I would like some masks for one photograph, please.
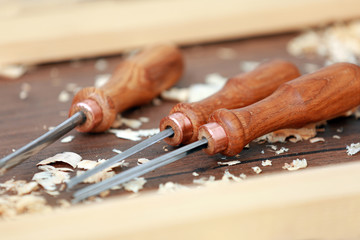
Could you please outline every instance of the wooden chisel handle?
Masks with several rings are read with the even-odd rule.
[[[271,94],[281,84],[296,78],[300,76],[299,71],[295,65],[287,61],[281,60],[275,60],[261,65],[253,71],[238,75],[228,80],[225,86],[217,93],[201,101],[192,103],[180,103],[174,106],[167,117],[163,118],[160,124],[160,131],[170,127],[175,131],[173,136],[164,140],[171,145],[187,144],[197,140],[198,132],[199,127],[206,123],[211,113],[220,108],[232,109],[247,106],[264,98]]]
[[[360,67],[349,63],[339,63],[326,67],[314,73],[305,75],[294,80],[283,84],[271,95],[261,101],[246,107],[233,110],[220,109],[214,112],[211,116],[208,124],[202,126],[199,130],[199,139],[204,138],[208,138],[208,147],[204,150],[209,154],[221,153],[225,155],[232,156],[240,152],[246,144],[258,137],[273,131],[284,128],[296,128],[301,127],[307,124],[329,119],[336,117],[360,104]]]
[[[77,130],[83,132],[99,132],[107,130],[112,124],[116,117],[117,113],[129,108],[143,104],[148,102],[164,90],[168,88],[178,81],[183,71],[184,66],[182,54],[176,46],[170,45],[160,45],[148,48],[122,62],[115,70],[110,80],[103,86],[99,88],[91,87],[85,88],[78,92],[74,98],[69,113],[70,116],[79,111],[86,113],[86,122],[78,126]]]

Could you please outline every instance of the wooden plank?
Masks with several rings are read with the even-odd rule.
[[[103,203],[77,207],[48,214],[21,217],[13,221],[4,222],[0,223],[0,231],[5,239],[37,239],[43,235],[52,239],[166,239],[328,239],[356,239],[360,233],[358,226],[360,219],[360,162],[351,163],[308,170],[302,170],[295,173],[272,175],[244,181],[240,183],[214,185],[206,188],[183,191],[168,195],[150,194],[137,198],[128,199],[124,198],[115,198]]]
[[[296,1],[278,0],[265,1],[259,0],[225,0],[221,1],[213,0],[174,0],[170,1],[162,0],[153,0],[149,1],[88,1],[75,4],[60,4],[40,6],[22,9],[17,2],[2,6],[3,11],[13,9],[13,14],[0,14],[0,28],[2,32],[0,40],[0,65],[9,64],[29,64],[118,53],[126,49],[133,48],[157,42],[171,41],[180,44],[189,44],[222,40],[302,29],[309,26],[359,17],[360,2],[356,0],[300,0]]]

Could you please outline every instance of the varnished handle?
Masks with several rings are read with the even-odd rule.
[[[145,49],[139,53],[123,61],[115,70],[110,80],[103,86],[99,88],[91,87],[83,89],[77,93],[73,100],[69,114],[70,116],[79,111],[83,111],[86,115],[86,122],[76,129],[82,132],[99,132],[107,130],[112,124],[115,119],[117,113],[134,106],[137,106],[148,102],[155,97],[161,92],[176,83],[182,74],[184,66],[182,55],[178,48],[172,45],[160,45]]]
[[[210,118],[210,123],[200,127],[199,138],[206,137],[209,141],[208,147],[205,151],[209,154],[214,154],[220,152],[226,155],[232,156],[240,152],[246,144],[256,138],[273,131],[284,128],[296,128],[301,127],[307,124],[329,119],[336,117],[360,104],[360,67],[349,63],[338,63],[322,69],[314,73],[305,75],[290,82],[283,84],[270,96],[252,105],[242,108],[234,110],[221,109],[214,112]]]
[[[261,65],[253,71],[238,75],[228,80],[225,86],[215,94],[201,101],[192,103],[179,103],[172,108],[170,115],[161,120],[160,127],[161,131],[170,126],[174,131],[174,136],[164,140],[169,144],[174,145],[185,144],[193,142],[197,140],[198,130],[200,126],[206,123],[211,113],[220,108],[232,109],[247,106],[264,98],[271,94],[277,87],[283,83],[299,77],[300,73],[295,65],[287,61],[281,60],[275,60]]]

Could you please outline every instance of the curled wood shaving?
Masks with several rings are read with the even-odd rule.
[[[280,147],[282,148],[274,152],[279,155],[280,154],[286,152],[290,151],[289,150],[288,148],[282,147]]]
[[[137,162],[138,165],[140,165],[150,161],[149,159],[145,158],[139,158]]]
[[[262,166],[271,166],[272,165],[272,161],[267,159],[268,160],[262,161]]]
[[[127,129],[123,130],[117,129],[109,129],[109,132],[113,133],[119,138],[121,138],[134,141],[139,141],[143,138],[140,137],[148,137],[156,134],[160,131],[157,127],[156,129],[148,129],[133,131],[135,130]]]
[[[2,76],[11,79],[16,79],[20,77],[25,74],[28,70],[28,67],[21,65],[10,65],[4,66],[0,65],[0,76]]]
[[[347,150],[347,154],[350,156],[351,156],[359,152],[360,152],[360,142],[358,143],[353,143],[349,145],[351,146],[346,146]]]
[[[70,165],[74,168],[75,168],[77,164],[81,161],[82,157],[79,155],[73,152],[65,152],[57,154],[55,156],[48,158],[38,163],[37,165],[46,165],[51,163],[60,162],[66,163]]]
[[[62,90],[64,91],[61,91],[58,97],[58,101],[61,102],[68,102],[70,99],[71,98],[70,93],[66,92],[68,91]]]
[[[180,190],[189,189],[189,188],[183,185],[177,183],[171,182],[167,182],[164,184],[160,184],[159,186],[158,193],[163,194],[169,193],[176,192]]]
[[[145,178],[141,177],[140,178],[136,178],[126,183],[122,184],[125,189],[125,190],[134,192],[135,193],[136,193],[143,188],[143,185],[147,182]]]
[[[253,170],[256,174],[260,174],[262,171],[260,167],[256,166],[251,168],[253,169]]]
[[[113,171],[101,171],[87,178],[82,182],[85,183],[96,183],[102,181],[106,179],[114,176],[115,174],[115,172]],[[84,173],[86,171],[82,171],[80,170],[76,172],[77,177],[78,176]]]
[[[285,163],[283,167],[282,168],[290,171],[294,171],[302,168],[306,168],[307,166],[307,161],[305,158],[301,160],[299,159],[297,159],[293,160],[291,164]]]
[[[309,139],[316,136],[317,132],[316,129],[316,125],[318,124],[310,124],[302,128],[296,129],[281,129],[265,135],[256,139],[255,142],[260,142],[258,143],[265,142],[273,143],[278,142],[286,142],[286,138],[293,137],[289,139],[290,141],[295,143],[296,142]]]
[[[241,163],[241,161],[237,160],[232,160],[234,161],[221,162],[217,162],[218,165],[225,165],[230,166],[235,165]]]
[[[335,139],[340,139],[342,138],[338,135],[333,135],[332,137]]]
[[[67,136],[60,140],[62,141],[59,142],[64,143],[68,143],[72,141],[75,137],[72,135],[68,135],[70,136]]]
[[[236,182],[241,182],[242,180],[242,178],[236,176],[230,173],[228,169],[227,168],[224,172],[224,174],[221,180],[221,181],[230,182],[228,181],[232,180]]]
[[[312,143],[321,142],[325,142],[325,139],[321,137],[317,137],[309,139],[309,142]]]

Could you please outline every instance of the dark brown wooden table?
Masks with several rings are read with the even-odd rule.
[[[15,80],[0,79],[0,158],[46,132],[43,126],[54,126],[66,119],[64,113],[68,111],[71,101],[64,103],[58,101],[58,96],[68,83],[75,83],[82,87],[93,85],[95,76],[102,73],[95,69],[94,65],[97,59],[90,59],[77,62],[66,62],[49,64],[38,66],[19,79]],[[274,144],[279,148],[283,146],[289,148],[288,152],[278,155],[271,151],[265,144],[251,143],[250,148],[242,151],[238,157],[228,158],[232,160],[239,159],[242,163],[231,166],[218,166],[217,161],[226,161],[222,155],[208,156],[201,151],[176,162],[145,175],[146,179],[145,190],[157,189],[160,183],[171,181],[182,184],[192,184],[194,177],[191,172],[200,173],[199,177],[213,175],[217,179],[221,178],[226,168],[235,175],[243,173],[250,177],[257,177],[251,167],[260,166],[262,170],[261,175],[284,171],[281,166],[297,158],[306,158],[308,162],[308,168],[351,161],[360,161],[360,154],[349,157],[346,153],[346,146],[360,141],[360,122],[353,117],[330,120],[325,127],[325,131],[318,133],[318,137],[324,137],[326,142],[311,143],[307,141],[295,143],[288,142]],[[288,54],[286,50],[286,43],[297,34],[296,33],[256,38],[197,46],[183,47],[187,70],[177,86],[186,87],[195,82],[203,82],[206,75],[215,72],[227,77],[240,73],[240,61],[261,61],[265,59],[282,58],[292,61],[304,72],[304,64],[309,63],[323,64],[324,60],[317,58],[296,58]],[[75,139],[70,143],[64,143],[56,142],[18,166],[8,171],[5,175],[0,177],[0,183],[13,177],[30,181],[34,173],[39,172],[36,163],[59,152],[70,151],[78,153],[85,159],[96,160],[100,158],[109,158],[115,155],[112,149],[126,150],[137,142],[118,139],[112,133],[92,134],[82,134],[72,130]],[[128,110],[122,115],[127,118],[150,117],[150,122],[143,124],[141,128],[145,129],[158,127],[160,119],[167,114],[175,102],[165,101],[158,107],[150,104]],[[143,157],[151,159],[164,153],[163,148],[166,144],[162,141],[126,160],[130,163],[129,167],[135,166],[138,158]],[[231,48],[237,52],[237,56],[233,59],[226,60],[219,58],[217,53],[220,47]],[[122,56],[114,56],[105,58],[109,65],[105,73],[110,73],[121,60]],[[19,95],[21,85],[26,82],[32,86],[27,100],[20,100]],[[59,197],[51,197],[44,193],[50,204],[55,204],[57,199],[63,198],[70,199],[72,192],[63,191]],[[272,166],[262,167],[260,162],[266,159],[272,160]],[[111,191],[111,195],[129,194],[123,190]],[[342,139],[333,139],[334,134],[339,135]],[[336,131],[340,128],[344,128],[342,134]],[[54,72],[58,72],[58,76],[54,76]]]

